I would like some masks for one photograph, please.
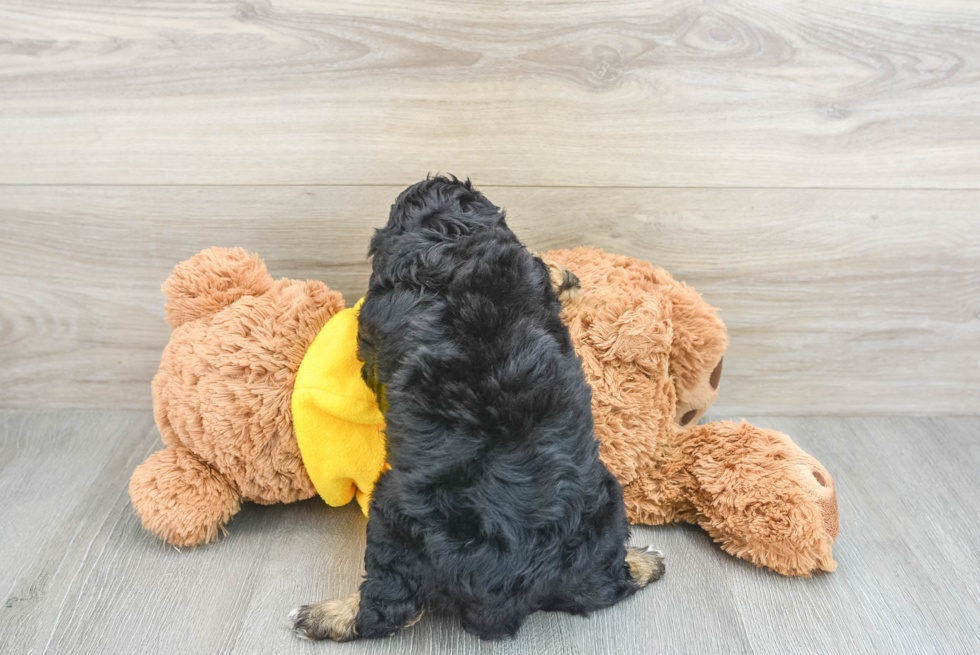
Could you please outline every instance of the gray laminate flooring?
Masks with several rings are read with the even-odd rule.
[[[365,521],[354,506],[333,510],[316,499],[287,506],[246,506],[220,541],[202,549],[177,551],[144,532],[130,507],[126,487],[131,470],[160,444],[150,412],[90,410],[0,411],[0,653],[472,653],[977,653],[980,642],[980,474],[980,418],[750,418],[754,423],[787,432],[835,474],[840,503],[841,535],[835,549],[838,571],[808,579],[784,578],[723,554],[700,529],[684,526],[634,529],[634,541],[653,544],[667,552],[667,575],[637,597],[586,619],[558,614],[533,615],[514,641],[485,643],[463,632],[454,620],[432,615],[392,639],[339,645],[302,643],[289,633],[285,616],[294,605],[349,593],[359,581]]]

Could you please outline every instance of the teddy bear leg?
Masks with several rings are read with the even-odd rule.
[[[197,546],[214,540],[230,519],[240,509],[240,498],[236,490],[231,487],[222,475],[182,448],[170,448],[154,453],[133,472],[129,488],[131,499],[144,527],[169,543],[178,546]]]
[[[781,433],[756,427],[748,423],[718,422],[692,428],[682,442],[692,458],[688,470],[694,481],[690,498],[695,510],[693,521],[702,526],[729,553],[785,575],[809,576],[816,571],[833,571],[836,567],[831,550],[838,533],[837,501],[833,478],[817,460],[795,445],[789,437]]]

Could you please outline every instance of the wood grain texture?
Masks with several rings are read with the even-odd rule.
[[[531,248],[541,250],[589,244],[654,262],[696,287],[728,323],[731,339],[717,408],[728,412],[793,414],[980,413],[980,222],[976,218],[980,192],[703,189],[485,188],[488,197],[508,209],[509,223]],[[149,383],[170,333],[163,320],[161,284],[176,263],[211,245],[243,246],[263,255],[273,276],[321,279],[353,301],[365,291],[369,272],[365,249],[373,229],[382,224],[399,187],[100,187],[6,187],[0,197],[0,407],[150,407]]]
[[[0,651],[7,653],[310,653],[315,648],[339,653],[482,654],[733,653],[972,654],[980,637],[980,599],[975,582],[980,572],[975,516],[980,502],[978,418],[752,418],[755,424],[787,432],[834,473],[840,505],[841,535],[835,548],[838,571],[808,579],[781,578],[722,553],[700,529],[684,526],[635,529],[633,542],[653,544],[667,553],[666,577],[632,599],[585,619],[561,614],[534,614],[515,640],[490,644],[465,634],[456,622],[433,614],[394,638],[367,643],[311,646],[290,635],[285,615],[298,603],[345,595],[357,584],[362,568],[365,520],[354,506],[334,510],[315,500],[284,506],[246,506],[229,526],[229,534],[209,547],[177,551],[143,531],[128,502],[126,485],[133,467],[160,444],[149,411],[0,411],[0,523],[5,529],[0,545]]]
[[[496,0],[427,2],[284,0],[192,2],[185,0],[0,0],[0,183],[301,184],[410,184],[429,170],[448,170],[495,185],[977,188],[980,171],[980,5],[970,0],[698,2],[694,0],[515,3]]]

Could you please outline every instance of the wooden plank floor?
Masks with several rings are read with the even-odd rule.
[[[774,653],[974,653],[980,638],[980,527],[975,520],[980,508],[980,452],[976,440],[980,418],[752,418],[753,423],[787,432],[835,473],[840,503],[842,533],[835,549],[838,572],[806,580],[780,577],[724,555],[699,529],[681,526],[635,529],[634,542],[654,544],[667,552],[666,578],[632,599],[587,619],[555,614],[534,615],[514,641],[490,644],[474,639],[445,617],[427,616],[416,626],[388,640],[340,645],[309,645],[288,633],[285,615],[297,603],[346,594],[358,583],[364,539],[364,520],[354,507],[331,509],[316,500],[285,506],[246,506],[220,542],[198,550],[169,548],[142,530],[129,504],[126,489],[131,470],[159,444],[150,412],[93,410],[0,411],[0,603],[0,652],[7,653],[420,653]]]

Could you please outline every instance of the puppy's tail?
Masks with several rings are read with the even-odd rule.
[[[244,296],[264,294],[270,289],[273,281],[261,259],[241,248],[210,248],[177,265],[161,287],[167,298],[165,309],[167,321],[173,329],[185,323],[219,311]]]

